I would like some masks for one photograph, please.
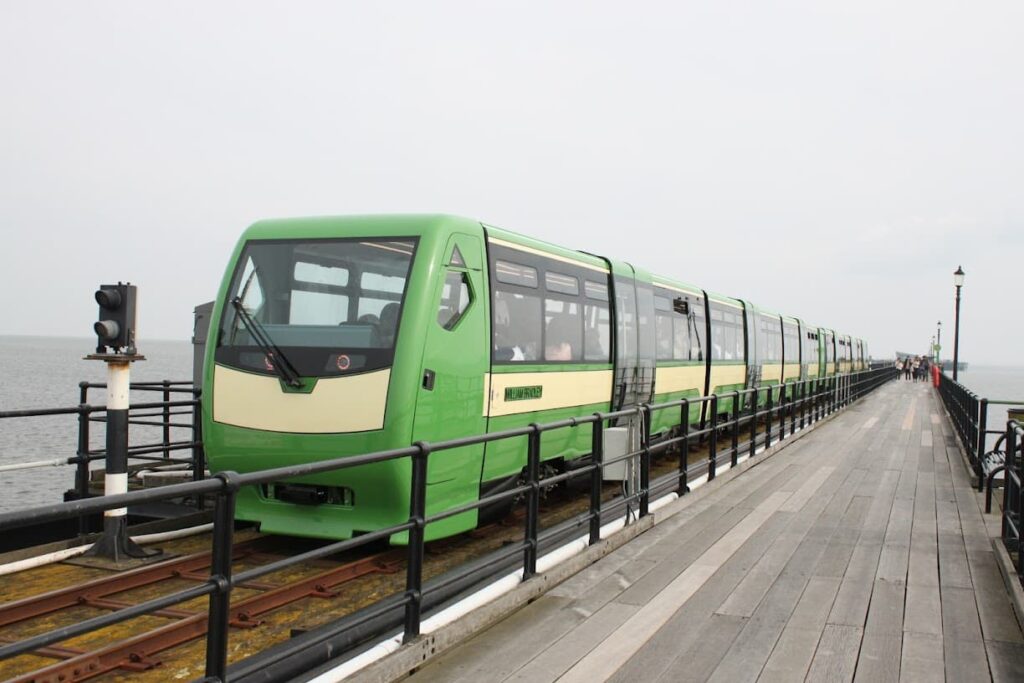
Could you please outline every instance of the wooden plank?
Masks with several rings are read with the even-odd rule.
[[[916,683],[941,683],[945,681],[945,672],[943,660],[943,645],[941,636],[921,633],[905,632],[903,637],[900,675],[903,680]]]
[[[919,633],[942,636],[942,606],[939,585],[917,584],[912,583],[907,585],[906,602],[903,627],[906,632]]]
[[[943,586],[941,595],[942,601],[942,621],[944,637],[948,640],[964,640],[981,641],[982,637],[975,598],[973,590]]]
[[[987,640],[994,640],[1012,643],[1024,643],[1024,636],[1018,623],[1004,581],[992,552],[973,554],[968,557],[983,637]]]
[[[699,643],[695,643],[687,652],[681,654],[665,672],[655,680],[668,683],[705,681],[721,660],[723,653],[728,650],[747,620],[742,617],[715,614],[703,630]],[[625,675],[621,673],[609,679],[618,683],[635,683],[636,678]]]
[[[894,583],[883,580],[876,580],[872,587],[870,604],[868,609],[865,628],[865,635],[886,635],[901,634],[903,630],[903,624],[906,586],[901,583]]]
[[[529,660],[506,680],[532,683],[536,681],[554,681],[636,612],[636,606],[612,603],[607,605],[593,616],[561,638],[555,641],[543,652]]]
[[[831,683],[853,680],[863,629],[857,626],[827,624],[824,629],[805,681],[812,683],[819,681]]]
[[[818,645],[822,632],[820,628],[799,628],[787,626],[784,630],[758,678],[759,683],[786,683],[803,680],[807,673]]]
[[[865,633],[861,645],[856,667],[855,681],[862,681],[866,683],[896,683],[900,678],[900,672],[902,648],[902,633],[898,634],[872,635]]]
[[[985,641],[986,648],[991,669],[992,679],[998,683],[1018,683],[1024,680],[1024,646],[1019,643],[1008,643],[996,641]]]
[[[991,680],[984,642],[977,640],[966,640],[954,639],[944,636],[943,641],[945,676],[948,681],[958,683],[983,683]]]

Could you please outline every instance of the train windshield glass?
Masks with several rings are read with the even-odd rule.
[[[411,239],[358,239],[290,241],[280,240],[248,242],[238,263],[224,307],[217,352],[217,362],[260,372],[273,371],[272,359],[258,345],[253,332],[231,304],[236,298],[273,345],[278,347],[302,376],[334,375],[382,368],[391,364],[407,282],[417,242]]]

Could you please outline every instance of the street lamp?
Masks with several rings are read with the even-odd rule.
[[[956,293],[955,304],[954,352],[953,359],[953,380],[956,381],[958,372],[958,348],[959,326],[959,317],[961,294],[961,289],[964,283],[965,273],[960,265],[953,275]]]
[[[935,351],[935,360],[941,372],[942,369],[941,356],[941,334],[942,322],[941,320],[937,322],[937,331]]]

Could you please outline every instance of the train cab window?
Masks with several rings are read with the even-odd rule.
[[[537,296],[516,292],[497,290],[494,294],[493,321],[493,338],[494,360],[499,361],[524,362],[535,362],[541,359],[542,323],[541,299]]]
[[[583,359],[583,349],[582,322],[579,303],[552,299],[546,299],[545,304],[544,361],[578,361]]]
[[[238,300],[252,322],[239,315],[232,304],[226,307],[217,339],[217,363],[270,375],[254,327],[283,352],[301,376],[324,376],[379,369],[392,365],[397,326],[416,247],[416,239],[332,238],[292,240],[254,240],[247,243],[234,273],[227,301]],[[336,361],[340,352],[349,358],[343,369]],[[385,318],[392,324],[382,325]]]
[[[532,267],[501,260],[497,260],[495,264],[495,271],[496,277],[499,282],[533,288],[538,288],[538,277],[537,270]]]
[[[446,275],[438,311],[437,321],[445,330],[453,330],[458,323],[463,317],[470,304],[471,297],[467,273],[455,271],[449,271]]]

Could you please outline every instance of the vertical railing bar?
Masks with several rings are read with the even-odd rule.
[[[716,470],[717,444],[718,418],[718,398],[717,394],[711,394],[711,409],[712,413],[711,420],[711,429],[709,443],[708,469],[707,476],[707,482],[715,478]]]
[[[595,419],[592,425],[592,460],[595,467],[591,477],[589,535],[589,544],[593,545],[600,541],[601,513],[601,498],[603,478],[603,453],[604,449],[603,428],[603,421],[598,413],[594,413]]]
[[[735,468],[738,463],[739,443],[739,431],[740,425],[739,421],[740,409],[740,390],[734,391],[731,422],[731,466]]]
[[[527,493],[527,506],[525,528],[525,539],[523,581],[527,580],[536,574],[537,548],[537,542],[539,519],[539,481],[541,432],[538,423],[530,423],[531,431],[528,436],[527,475],[529,489]]]
[[[417,452],[411,456],[412,472],[410,487],[409,521],[412,525],[408,533],[406,596],[403,642],[407,643],[419,636],[420,632],[422,605],[422,574],[425,551],[426,494],[429,456],[431,451],[431,446],[428,442],[420,441],[415,444]]]
[[[642,424],[641,437],[641,454],[640,481],[641,493],[639,511],[639,517],[646,517],[649,511],[650,495],[650,476],[651,454],[650,449],[652,412],[649,404],[645,403],[641,407]]]
[[[162,384],[163,389],[162,393],[164,405],[162,411],[163,422],[162,431],[164,449],[163,454],[164,459],[170,459],[170,423],[171,417],[169,404],[171,400],[170,385],[169,380],[163,379]]]
[[[233,538],[236,495],[239,489],[234,472],[223,472],[216,475],[223,483],[222,489],[216,494],[212,540],[213,545],[210,569],[211,575],[210,579],[216,589],[209,595],[208,631],[206,645],[206,680],[225,681],[226,677],[230,614],[230,597],[232,586]]]
[[[689,492],[688,481],[689,432],[690,422],[690,405],[688,399],[683,397],[681,407],[681,436],[679,462],[679,470],[677,494],[681,497]]]
[[[749,433],[749,457],[754,458],[756,451],[757,429],[759,394],[758,388],[752,388],[752,399],[750,400]]]

